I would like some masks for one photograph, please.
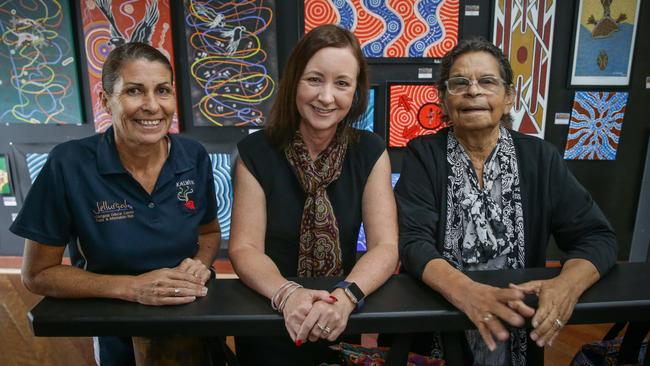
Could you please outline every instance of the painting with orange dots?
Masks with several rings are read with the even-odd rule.
[[[278,76],[277,47],[274,12],[275,0],[261,0],[234,2],[230,0],[184,0],[185,13],[184,21],[188,50],[188,63],[190,67],[190,91],[192,107],[193,124],[197,126],[242,127],[255,127],[263,125],[269,115]]]
[[[413,138],[423,135],[434,134],[446,126],[442,119],[442,111],[438,103],[439,102],[437,90],[433,84],[392,84],[389,88],[389,147],[403,147]]]
[[[173,67],[173,52],[170,7],[170,0],[81,0],[81,10],[84,38],[84,45],[88,67],[89,88],[92,99],[92,110],[96,132],[104,132],[111,124],[111,118],[102,107],[100,98],[102,65],[110,51],[120,45],[130,42],[144,42],[152,45],[164,54],[170,60]],[[177,114],[174,114],[170,132],[175,133],[179,131]]]
[[[535,1],[507,0],[495,1],[494,33],[494,44],[499,47],[510,61],[513,71],[513,80],[515,96],[514,103],[511,113],[514,120],[513,129],[520,132],[542,138],[544,137],[547,106],[549,90],[548,90],[551,61],[555,10],[555,0]]]
[[[387,0],[383,1],[369,0],[304,0],[305,33],[322,24],[337,24],[353,32],[359,40],[364,54],[367,58],[441,57],[455,46],[458,40],[459,0]]]

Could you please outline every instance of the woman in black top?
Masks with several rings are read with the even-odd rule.
[[[573,176],[554,147],[537,138],[523,135],[509,129],[512,119],[509,113],[513,103],[512,70],[508,61],[497,47],[484,40],[464,40],[443,58],[438,86],[442,107],[451,127],[435,135],[418,138],[409,143],[400,179],[396,187],[400,224],[400,256],[406,270],[442,294],[474,323],[478,329],[466,332],[467,345],[474,357],[472,364],[507,365],[525,365],[526,351],[535,343],[541,347],[551,344],[571,314],[580,295],[610,269],[616,258],[616,243],[612,228],[588,193]],[[567,254],[561,274],[549,280],[535,281],[503,289],[472,282],[461,270],[543,267],[550,234]],[[502,322],[517,327],[524,325],[524,317],[532,317],[531,343],[523,330],[508,331]],[[521,302],[526,293],[536,293],[540,300],[536,310]]]
[[[397,234],[396,209],[390,181],[390,164],[383,142],[375,135],[352,130],[351,124],[361,118],[366,108],[368,85],[367,69],[357,39],[349,32],[332,24],[315,28],[303,38],[292,52],[280,84],[279,93],[265,130],[252,134],[239,144],[240,157],[236,169],[234,206],[229,254],[236,272],[247,285],[271,300],[271,305],[284,315],[288,337],[246,338],[238,337],[236,341],[238,358],[243,365],[307,365],[337,361],[336,356],[327,346],[344,331],[350,312],[362,305],[364,298],[387,280],[397,266]],[[286,277],[346,276],[333,292],[304,289]],[[356,239],[363,219],[369,244],[367,253],[356,263]]]

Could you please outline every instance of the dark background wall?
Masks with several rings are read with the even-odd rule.
[[[629,91],[629,97],[616,161],[568,161],[569,168],[594,197],[616,229],[620,247],[619,259],[627,259],[635,220],[648,138],[650,134],[650,118],[642,107],[650,102],[650,90],[645,88],[645,80],[650,74],[650,3],[646,0],[641,4],[629,87],[598,89]],[[9,154],[17,206],[0,205],[0,255],[21,255],[23,240],[8,232],[12,214],[18,213],[30,182],[18,178],[26,176],[25,167],[18,160],[17,153],[46,151],[57,143],[94,134],[94,130],[89,111],[85,111],[88,123],[78,126],[30,125],[0,124],[0,154]],[[556,8],[550,80],[550,88],[545,139],[563,152],[568,129],[567,125],[553,125],[553,119],[556,112],[570,113],[575,90],[567,87],[577,6],[575,1],[556,0]],[[375,109],[375,131],[386,139],[387,134],[386,85],[388,81],[417,80],[418,68],[431,66],[436,77],[438,66],[432,59],[371,61],[372,83],[377,89]],[[292,48],[302,34],[303,23],[302,0],[276,0],[276,15],[278,39],[278,60],[281,71]],[[460,37],[479,35],[491,39],[493,0],[461,1]],[[200,141],[212,152],[228,152],[233,150],[237,141],[248,133],[247,129],[237,128],[195,127],[189,123],[181,125],[182,133]],[[187,52],[182,28],[173,27],[176,70],[187,70]],[[188,93],[184,93],[190,80],[187,73],[177,72],[180,122],[184,121],[189,109]],[[173,25],[182,24],[183,12],[180,1],[172,1]],[[400,170],[403,150],[389,149],[394,173]],[[77,46],[83,44],[78,9],[73,7]],[[464,17],[464,5],[480,5],[480,16]],[[85,63],[79,61],[82,77],[81,84],[88,85],[84,75]],[[85,89],[85,104],[90,105],[86,86],[79,86]],[[79,47],[79,60],[84,60],[83,47]],[[549,255],[556,258],[560,255],[552,248]]]

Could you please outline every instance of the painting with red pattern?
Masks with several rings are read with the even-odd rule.
[[[555,10],[555,0],[532,1],[502,0],[495,2],[494,31],[494,44],[501,49],[510,62],[513,70],[513,79],[515,98],[511,113],[514,120],[513,129],[520,132],[544,138],[548,93]]]
[[[99,95],[101,88],[101,72],[103,63],[111,50],[120,45],[130,42],[144,42],[152,45],[160,51],[173,63],[173,52],[170,7],[170,0],[82,0],[81,9],[84,37],[84,45],[87,61],[94,122],[96,132],[104,132],[111,124],[111,118],[102,107]],[[175,114],[169,131],[176,134],[179,130],[177,114]]]
[[[433,84],[392,84],[389,89],[389,147],[402,147],[406,146],[407,142],[416,137],[423,135],[434,134],[446,126],[442,119],[442,111],[440,107],[437,90]]]
[[[320,25],[327,24],[337,24],[353,32],[360,42],[364,55],[369,58],[433,57],[440,58],[458,43],[459,0],[388,0],[384,1],[364,0],[304,0],[305,18],[305,33]]]

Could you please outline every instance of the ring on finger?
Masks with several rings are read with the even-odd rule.
[[[564,323],[558,318],[557,317],[554,321],[553,325],[554,327],[555,328],[559,330],[560,329],[564,326]]]
[[[323,333],[328,334],[331,332],[331,328],[327,326],[326,325],[323,329]]]
[[[316,324],[319,329],[324,332],[327,327],[319,323]]]
[[[483,316],[482,321],[484,322],[488,322],[494,319],[494,315],[492,313],[488,312]]]
[[[172,291],[174,292],[174,296],[178,296],[180,293],[180,289],[176,288]]]

